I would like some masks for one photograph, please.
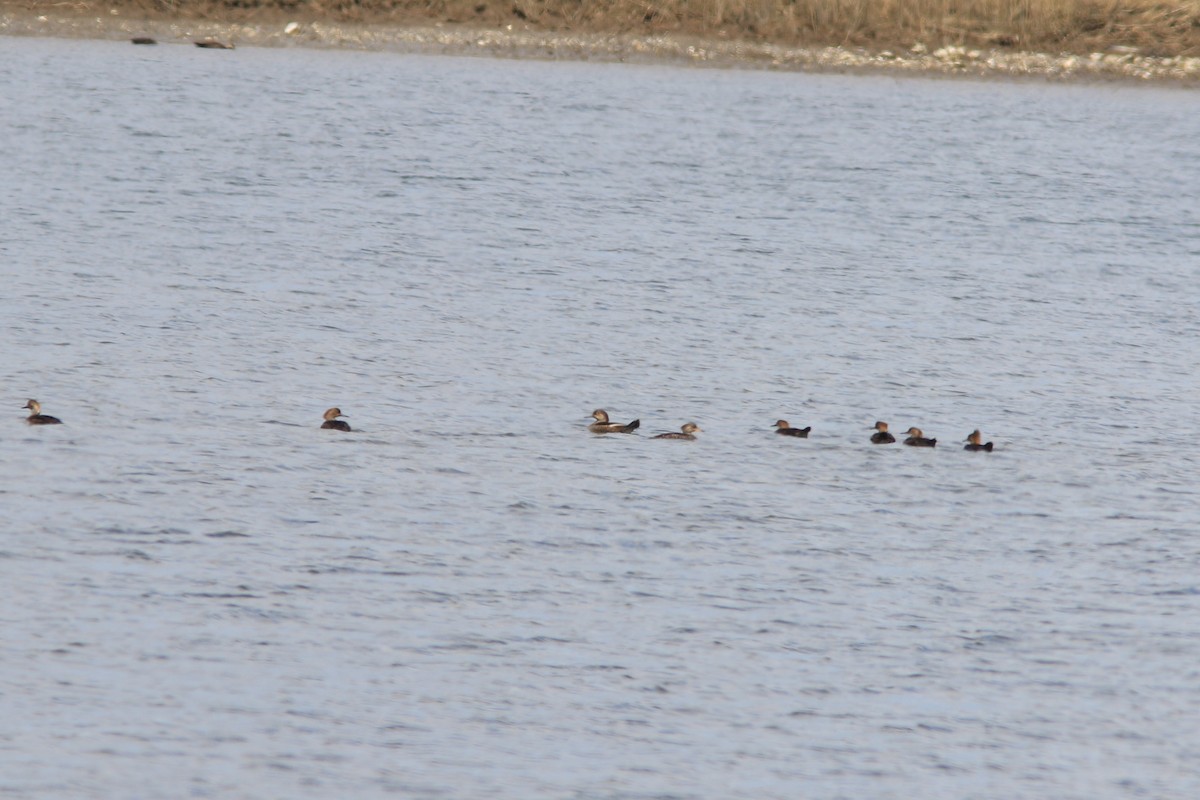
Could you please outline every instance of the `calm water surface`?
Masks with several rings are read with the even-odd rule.
[[[16,798],[333,797],[492,798],[1185,798],[1200,794],[1200,463],[1193,443],[1200,426],[1200,94],[1144,87],[977,83],[252,49],[225,52],[94,42],[0,39],[0,292],[1,523],[0,796]],[[934,451],[866,443],[876,418],[939,438]],[[585,426],[594,407],[643,423],[638,436],[591,437]],[[29,396],[67,424],[35,429],[21,423]],[[650,440],[692,419],[705,429],[695,443]],[[317,430],[330,405],[347,412],[354,434]],[[772,435],[777,417],[814,430],[806,442]],[[995,453],[963,453],[960,441],[978,426]]]

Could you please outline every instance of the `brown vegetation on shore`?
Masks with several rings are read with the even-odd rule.
[[[1084,54],[1118,48],[1155,56],[1200,56],[1200,0],[865,0],[107,0],[25,0],[21,2],[0,1],[0,7],[98,13],[119,9],[124,15],[231,22],[262,22],[279,19],[399,25],[459,24],[479,28],[509,28],[571,33],[679,34],[720,40],[863,47],[873,50],[908,49],[916,45],[933,48],[949,45],[1029,51]]]

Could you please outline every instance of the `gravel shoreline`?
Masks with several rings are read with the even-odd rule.
[[[743,68],[832,73],[902,74],[1010,78],[1039,78],[1053,81],[1106,80],[1178,84],[1189,87],[1200,87],[1200,57],[1145,57],[1129,48],[1113,48],[1108,52],[1076,56],[946,47],[930,51],[919,45],[906,52],[875,51],[838,47],[810,48],[668,36],[645,36],[550,32],[531,30],[481,30],[448,25],[417,26],[361,25],[325,22],[231,23],[197,20],[142,20],[113,15],[107,16],[5,11],[0,14],[0,35],[117,40],[148,36],[163,44],[211,39],[239,46],[332,48],[413,53],[467,55],[524,59],[687,64],[724,68]]]

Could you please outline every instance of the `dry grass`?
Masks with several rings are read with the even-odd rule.
[[[919,42],[931,48],[947,45],[1006,48],[1036,51],[1086,53],[1117,46],[1136,47],[1145,55],[1200,55],[1200,0],[851,0],[108,0],[80,0],[78,6],[137,9],[151,15],[228,20],[251,20],[285,16],[290,19],[413,24],[443,22],[489,27],[520,25],[546,30],[652,34],[671,33],[736,40],[766,41],[789,44],[862,46],[874,49],[906,49]],[[58,6],[62,3],[26,0],[21,7]]]

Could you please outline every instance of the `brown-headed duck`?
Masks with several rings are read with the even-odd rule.
[[[34,399],[29,399],[23,408],[28,409],[30,413],[26,420],[27,424],[32,425],[43,425],[62,424],[61,420],[53,416],[42,414],[40,403]]]
[[[937,442],[936,438],[927,438],[923,436],[923,432],[918,427],[912,427],[904,433],[908,436],[903,442],[905,445],[917,447],[935,447]]]
[[[596,421],[588,426],[590,432],[598,434],[613,433],[633,433],[640,425],[640,420],[636,419],[628,423],[618,423],[610,422],[607,412],[602,409],[596,409],[591,415]]]
[[[791,427],[787,421],[782,419],[775,422],[776,434],[801,438],[807,438],[812,426],[806,427],[802,429]]]
[[[893,443],[896,441],[894,436],[888,432],[888,423],[881,421],[877,421],[873,427],[876,433],[872,435],[870,441],[875,444],[880,444]]]
[[[351,428],[348,423],[337,418],[345,416],[338,407],[333,407],[325,411],[323,416],[324,421],[320,429],[329,429],[350,432]]]
[[[991,452],[993,449],[993,442],[982,443],[982,437],[981,432],[977,429],[972,432],[966,439],[967,443],[963,449],[967,451],[980,451]]]
[[[696,440],[694,433],[702,431],[695,422],[690,422],[683,425],[680,432],[665,433],[657,435],[651,438],[658,439],[671,439]]]

